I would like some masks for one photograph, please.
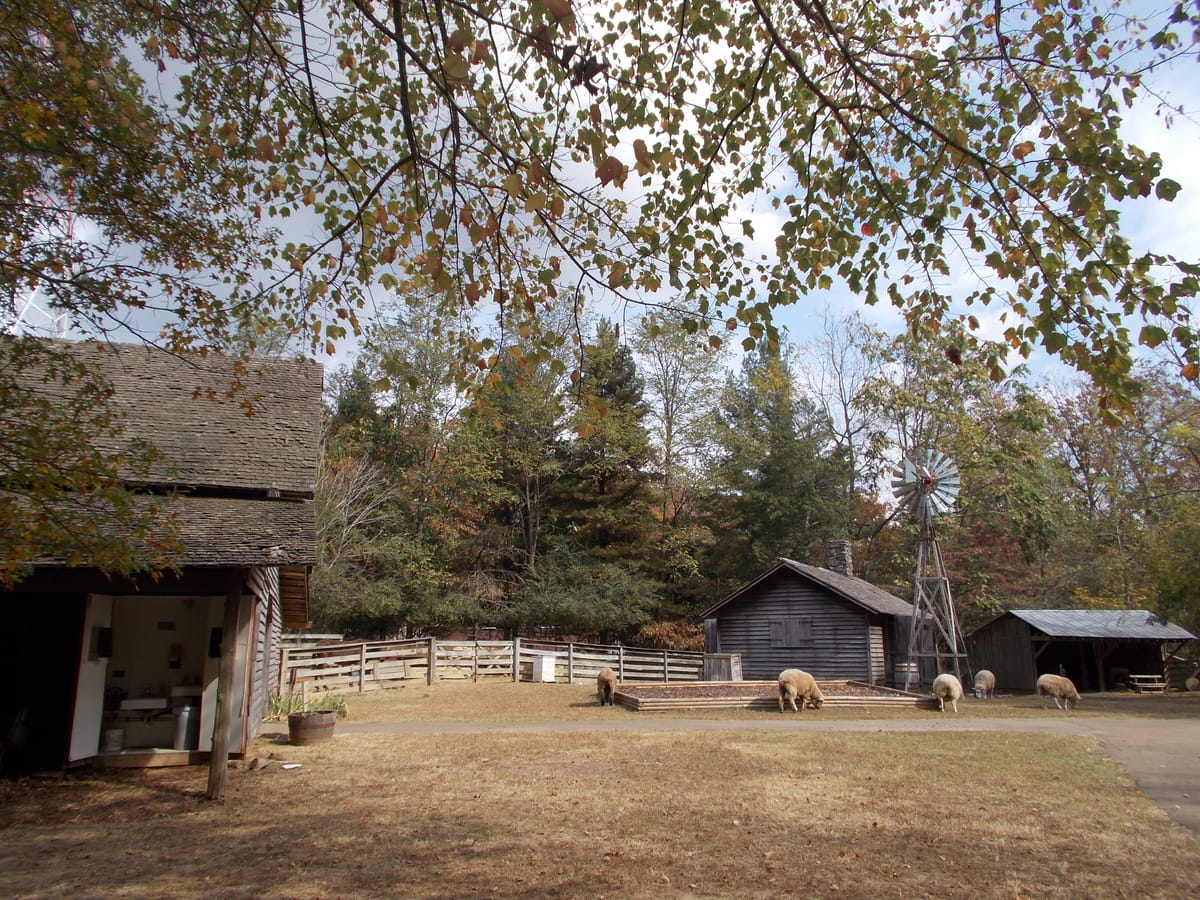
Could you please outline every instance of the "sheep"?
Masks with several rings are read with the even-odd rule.
[[[816,683],[815,679],[809,673],[796,669],[789,669],[782,672],[778,678],[778,700],[781,713],[785,711],[785,702],[791,706],[791,710],[802,713],[805,703],[811,708],[819,710],[823,703],[823,695]],[[799,696],[801,703],[798,708],[796,701]]]
[[[957,714],[957,700],[963,696],[963,690],[960,680],[952,674],[944,673],[936,677],[932,686],[932,694],[938,699],[940,711],[944,713],[944,703],[948,698],[951,702],[953,711]]]
[[[1046,697],[1052,697],[1058,708],[1070,710],[1073,705],[1078,705],[1080,697],[1072,681],[1064,676],[1049,674],[1043,674],[1038,679],[1036,685],[1037,692],[1042,698],[1042,708],[1046,708]]]
[[[604,706],[606,702],[610,706],[614,705],[614,696],[617,689],[618,681],[617,677],[613,670],[608,667],[604,667],[597,673],[597,692],[599,696],[601,706]]]
[[[1186,689],[1190,692],[1195,692],[1200,691],[1200,669],[1198,671],[1186,679],[1185,684]]]
[[[995,694],[996,679],[994,675],[991,671],[985,669],[978,672],[975,677],[974,684],[974,689],[977,697],[986,698],[992,698]]]

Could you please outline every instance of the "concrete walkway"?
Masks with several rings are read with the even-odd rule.
[[[1165,811],[1171,820],[1200,834],[1200,719],[1172,719],[1105,717],[1050,714],[1035,718],[991,718],[941,717],[917,720],[851,720],[821,721],[813,715],[780,718],[751,723],[733,720],[677,719],[657,717],[611,719],[607,721],[553,721],[530,723],[436,723],[338,723],[338,733],[409,734],[456,734],[557,732],[736,731],[740,730],[911,733],[995,732],[1074,735],[1095,738],[1112,758],[1125,767],[1142,791]],[[264,723],[259,734],[287,734],[287,723]]]

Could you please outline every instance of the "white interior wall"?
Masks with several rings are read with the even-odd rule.
[[[125,747],[172,747],[174,739],[174,721],[169,709],[187,702],[195,704],[198,700],[171,696],[172,689],[190,685],[202,687],[208,641],[208,622],[211,597],[170,597],[118,596],[112,601],[113,655],[108,667],[107,685],[121,688],[127,698],[168,697],[167,711],[140,716],[125,713],[120,715]]]

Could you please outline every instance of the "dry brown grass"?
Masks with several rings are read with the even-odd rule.
[[[475,684],[465,681],[444,681],[432,686],[412,685],[397,689],[349,695],[350,719],[357,722],[476,722],[481,721],[525,723],[552,721],[595,721],[597,704],[594,684],[530,684],[497,680]],[[1069,715],[1086,717],[1099,715],[1144,716],[1159,718],[1200,717],[1200,693],[1164,694],[1086,694],[1080,706]],[[1026,694],[983,701],[968,696],[959,701],[960,717],[999,718],[1039,717],[1065,714],[1052,707],[1045,711],[1036,695]],[[673,718],[728,719],[753,721],[780,716],[776,710],[678,710],[632,713],[619,708],[613,713],[644,718]],[[942,715],[936,711],[862,707],[821,709],[820,719],[926,719]],[[767,688],[767,695],[774,696],[774,686]],[[478,688],[486,689],[486,697],[479,693]]]
[[[303,763],[289,772],[274,761],[262,769],[231,772],[228,799],[219,805],[203,801],[204,769],[81,774],[62,782],[0,784],[0,892],[14,896],[297,897],[631,897],[812,895],[970,897],[1182,897],[1200,888],[1200,840],[1168,820],[1089,739],[1042,735],[767,732],[753,729],[754,712],[744,731],[510,732],[487,734],[357,734],[344,730],[329,744],[295,749],[261,738],[256,751]],[[582,685],[440,685],[354,699],[350,721],[522,721],[644,716],[595,706],[594,693]]]

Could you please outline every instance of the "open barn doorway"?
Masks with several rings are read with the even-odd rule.
[[[85,605],[84,594],[35,594],[6,604],[6,624],[10,638],[0,656],[0,748],[3,754],[0,764],[4,774],[44,771],[62,771],[67,763]]]

